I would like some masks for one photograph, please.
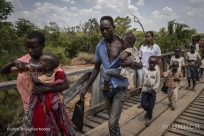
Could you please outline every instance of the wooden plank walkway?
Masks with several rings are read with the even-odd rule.
[[[204,90],[202,90],[202,91],[196,99],[187,107],[173,123],[170,126],[169,125],[167,130],[164,134],[164,136],[169,135],[169,133],[177,135],[182,135],[189,136],[193,135],[200,136],[204,135]]]
[[[202,91],[204,88],[204,83],[199,82],[196,86],[196,91],[186,90],[185,88],[186,83],[185,79],[182,83],[182,88],[178,91],[179,97],[176,106],[176,108],[173,112],[168,106],[168,99],[166,93],[160,92],[157,96],[156,104],[154,110],[152,123],[149,128],[145,126],[144,111],[142,108],[138,109],[136,105],[138,102],[138,97],[133,96],[126,100],[125,104],[119,123],[120,123],[121,133],[122,136],[133,136],[137,135],[146,136],[156,136],[163,135],[167,136],[178,135],[184,135],[188,134],[197,135],[204,135],[204,131],[203,127],[204,121],[204,92]],[[95,136],[105,136],[109,135],[108,128],[108,118],[107,114],[105,110],[102,111],[93,116],[92,116],[85,120],[85,125],[84,134],[80,134],[78,135]],[[167,127],[174,123],[181,123],[186,124],[191,122],[199,124],[200,126],[199,130],[195,132],[194,130],[188,131],[181,130],[182,133],[178,133],[180,130],[174,129]]]

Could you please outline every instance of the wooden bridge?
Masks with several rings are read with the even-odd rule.
[[[142,108],[137,108],[137,104],[139,103],[139,96],[136,95],[137,88],[136,84],[135,77],[129,78],[130,84],[128,93],[126,100],[124,104],[123,111],[119,122],[121,130],[122,136],[133,136],[137,135],[146,136],[157,136],[161,135],[168,136],[175,136],[179,135],[190,136],[204,136],[204,79],[197,83],[195,90],[197,91],[186,90],[187,82],[185,78],[181,83],[181,86],[178,92],[179,96],[178,100],[176,104],[176,108],[173,112],[168,106],[168,101],[167,94],[160,91],[157,96],[157,98],[153,114],[152,124],[148,127],[145,126],[144,111]],[[94,136],[108,136],[108,115],[106,110],[104,101],[102,93],[99,90],[99,83],[100,75],[99,75],[93,85],[91,91],[91,105],[89,109],[85,112],[83,132],[77,132],[77,135]],[[64,91],[64,102],[66,105],[77,96],[89,77],[93,67],[89,67],[89,68],[77,70],[78,71],[70,71],[66,73],[69,77],[76,75],[80,75],[81,76],[68,90]],[[168,68],[169,60],[172,54],[173,53],[162,54],[163,67],[164,72]],[[0,88],[5,89],[14,88],[16,81],[9,81],[0,83]],[[14,136],[18,135],[18,131],[12,131],[9,136]]]

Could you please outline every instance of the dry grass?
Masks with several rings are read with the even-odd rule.
[[[85,64],[95,63],[94,62],[94,55],[89,53],[81,52],[79,54],[78,52],[77,58],[80,60],[85,62]]]

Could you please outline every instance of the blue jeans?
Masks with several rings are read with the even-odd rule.
[[[147,113],[147,118],[151,120],[152,118],[153,109],[156,101],[156,95],[153,93],[146,92],[142,92],[141,97],[141,105],[143,108]]]
[[[196,83],[197,75],[197,71],[198,71],[197,67],[196,67],[192,65],[188,65],[186,66],[187,72],[187,78],[188,80],[192,79],[194,83],[195,81]]]
[[[120,136],[121,134],[120,135],[119,119],[122,111],[123,105],[125,100],[127,87],[118,87],[116,88],[110,88],[108,92],[104,92],[104,96],[107,109],[107,111],[109,115],[109,123],[108,121],[109,128],[109,132],[110,136]]]

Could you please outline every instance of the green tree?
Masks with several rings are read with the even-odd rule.
[[[159,32],[159,37],[157,37],[157,41],[162,48],[163,52],[171,51],[176,47],[184,48],[190,41],[193,34],[196,33],[195,29],[190,29],[188,25],[182,23],[174,22],[177,20],[173,20],[168,22],[167,29],[165,28],[161,28]]]
[[[169,21],[168,24],[167,29],[168,27],[167,31],[168,29],[168,34],[171,35],[175,34],[174,33],[174,30],[175,20],[171,20],[173,21]]]
[[[37,29],[36,25],[32,23],[32,22],[28,20],[23,18],[19,18],[17,22],[16,20],[15,26],[17,33],[19,36],[23,36],[27,34],[32,31]]]
[[[2,22],[2,21],[7,19],[8,18],[8,14],[9,16],[13,11],[13,6],[10,4],[12,3],[4,0],[0,0],[0,22]]]
[[[47,25],[45,25],[44,29],[49,32],[51,33],[56,32],[60,32],[60,28],[58,24],[55,22],[49,22],[49,24]]]
[[[56,47],[57,46],[63,46],[61,45],[62,41],[61,37],[62,31],[61,33],[59,25],[55,22],[49,22],[49,24],[47,25],[45,25],[44,30],[43,30],[46,36],[46,43],[50,46]]]
[[[117,35],[120,36],[121,36],[128,31],[128,29],[131,27],[130,22],[131,24],[131,20],[128,16],[126,17],[117,17],[114,19],[115,27],[116,27],[115,30]]]
[[[100,30],[99,25],[96,18],[91,18],[88,20],[89,21],[85,23],[83,27],[83,32],[89,34],[98,34]]]

